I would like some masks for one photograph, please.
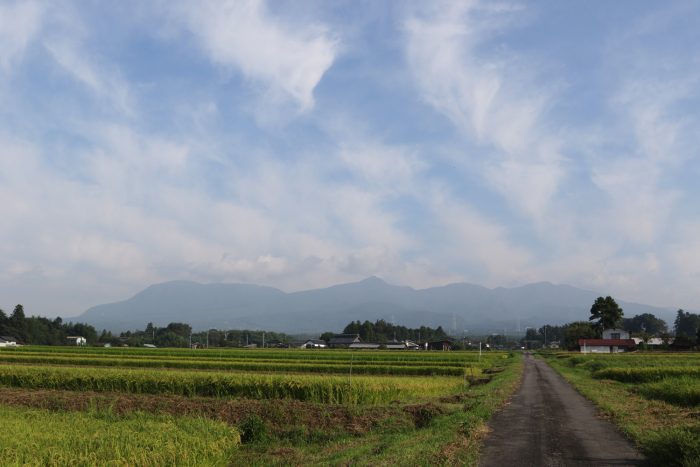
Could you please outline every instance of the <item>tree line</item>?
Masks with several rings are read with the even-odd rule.
[[[343,334],[358,334],[363,341],[367,342],[384,343],[395,340],[399,341],[410,340],[417,342],[445,340],[448,336],[440,325],[435,329],[430,327],[422,326],[418,328],[409,328],[405,326],[396,325],[381,319],[373,323],[367,320],[361,323],[359,320],[350,322],[343,330]],[[328,340],[334,333],[324,333],[320,339]]]
[[[83,336],[91,344],[97,342],[97,332],[93,326],[82,323],[65,322],[59,317],[52,320],[47,318],[35,316],[26,317],[23,306],[18,304],[9,316],[0,308],[0,336],[10,337],[23,344],[47,345],[58,345],[67,344],[67,336]]]
[[[100,343],[107,343],[114,345],[142,346],[147,343],[161,347],[188,347],[192,345],[207,347],[242,347],[248,345],[255,345],[259,347],[287,343],[291,341],[291,336],[286,334],[261,330],[222,330],[212,329],[205,331],[193,332],[191,325],[185,323],[173,322],[164,327],[159,327],[149,322],[143,331],[139,330],[122,332],[117,336],[105,330],[99,339]]]

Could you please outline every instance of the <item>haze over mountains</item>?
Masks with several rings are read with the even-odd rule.
[[[449,332],[512,332],[547,323],[556,324],[588,319],[590,307],[595,298],[603,294],[573,287],[542,282],[513,288],[487,288],[465,282],[424,289],[392,285],[375,276],[358,282],[342,284],[326,288],[289,293],[270,287],[246,284],[202,284],[185,281],[174,281],[153,285],[124,301],[92,307],[76,319],[100,328],[115,331],[143,329],[149,321],[162,327],[170,322],[187,322],[196,330],[216,329],[261,329],[291,333],[316,333],[324,331],[340,331],[351,320],[385,320],[412,327],[423,325],[434,327],[439,325]],[[628,317],[643,313],[652,313],[672,324],[674,310],[618,301]]]

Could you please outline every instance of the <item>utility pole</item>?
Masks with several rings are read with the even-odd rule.
[[[544,325],[544,346],[546,349],[547,345],[547,325]]]
[[[209,330],[207,330],[206,337],[206,345],[208,349],[209,347]]]
[[[262,348],[265,348],[265,333],[263,330],[262,339]]]

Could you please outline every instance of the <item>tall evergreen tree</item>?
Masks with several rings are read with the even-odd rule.
[[[592,306],[590,311],[591,315],[588,321],[592,321],[597,331],[600,332],[605,329],[614,328],[620,325],[621,321],[622,321],[623,311],[611,296],[604,297],[598,297]]]

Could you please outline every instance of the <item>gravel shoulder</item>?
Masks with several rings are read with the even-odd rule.
[[[643,457],[626,438],[621,435],[613,424],[601,418],[595,406],[581,395],[545,362],[526,354],[523,381],[510,403],[495,415],[489,423],[490,433],[486,439],[481,456],[480,467],[520,466],[634,466],[645,465]]]

